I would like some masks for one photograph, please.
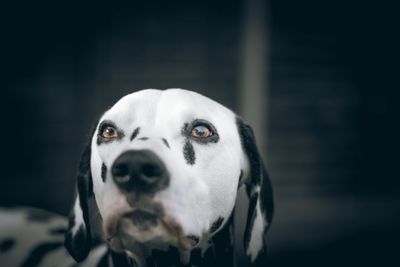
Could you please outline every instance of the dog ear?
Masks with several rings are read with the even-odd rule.
[[[76,185],[77,183],[77,194],[74,205],[71,212],[70,212],[68,228],[65,236],[64,245],[73,258],[78,262],[83,261],[88,255],[91,248],[92,239],[90,219],[89,204],[93,198],[93,186],[90,163],[91,157],[91,138],[93,137],[94,129],[89,142],[86,146],[79,163]]]
[[[273,199],[271,183],[256,145],[255,137],[252,128],[244,123],[241,118],[237,118],[237,125],[243,149],[247,159],[247,170],[243,170],[247,177],[242,177],[242,182],[245,186],[249,202],[246,225],[244,235],[244,251],[251,263],[258,263],[265,260],[266,246],[265,237],[272,220],[273,212]]]

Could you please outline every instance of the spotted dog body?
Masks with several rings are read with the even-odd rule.
[[[80,162],[77,179],[77,197],[71,213],[65,240],[65,247],[77,262],[83,262],[92,255],[94,224],[101,223],[101,234],[107,244],[115,266],[235,266],[234,214],[239,189],[245,187],[249,201],[243,246],[249,265],[263,264],[265,257],[265,236],[272,219],[272,192],[270,182],[259,154],[251,128],[230,110],[205,96],[184,89],[173,89],[163,90],[147,89],[125,96],[103,114],[97,123]],[[93,214],[100,214],[100,220],[93,221]]]
[[[98,266],[101,262],[108,261],[108,253],[106,244],[95,246],[92,252],[84,262],[77,264],[64,247],[64,236],[67,230],[67,221],[65,217],[45,211],[33,208],[0,208],[0,266],[9,267],[18,267],[16,266],[31,267],[39,266],[46,267],[91,267]]]

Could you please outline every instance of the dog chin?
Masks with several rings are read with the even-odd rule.
[[[133,252],[137,251],[138,249],[142,251],[145,250],[149,251],[153,249],[166,250],[171,246],[176,247],[182,250],[190,250],[195,245],[191,236],[184,236],[182,229],[175,221],[169,218],[161,217],[153,213],[139,209],[122,215],[118,220],[116,226],[116,231],[110,243],[112,248],[115,250],[125,250]]]

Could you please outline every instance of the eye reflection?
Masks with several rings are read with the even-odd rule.
[[[193,128],[191,132],[191,136],[198,138],[207,138],[212,136],[213,134],[212,130],[207,126],[205,125],[198,125],[194,127]]]
[[[114,127],[110,126],[105,126],[107,127],[104,127],[101,133],[101,136],[106,139],[113,139],[118,137],[118,133],[116,129]]]

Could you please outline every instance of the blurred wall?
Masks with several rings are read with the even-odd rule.
[[[384,5],[355,1],[271,1],[270,9],[272,18],[271,31],[269,116],[268,137],[268,164],[275,190],[276,216],[270,235],[270,254],[273,265],[280,266],[302,265],[313,266],[353,266],[390,265],[399,261],[395,258],[399,232],[397,226],[400,221],[400,184],[397,172],[399,129],[393,123],[399,118],[398,92],[394,89],[395,77],[391,75],[399,70],[398,65],[393,62],[395,22],[390,8]]]
[[[4,172],[1,178],[0,200],[3,205],[29,204],[66,213],[70,206],[77,163],[92,127],[101,114],[122,96],[143,88],[168,88],[173,87],[188,88],[207,95],[233,109],[236,105],[240,11],[240,3],[236,1],[213,3],[210,10],[211,2],[184,3],[180,5],[169,2],[146,1],[134,2],[127,6],[109,5],[63,5],[52,3],[22,7],[9,7],[8,24],[5,53],[7,70],[3,83],[7,89],[3,102],[7,129],[12,129],[13,142],[5,142]]]

